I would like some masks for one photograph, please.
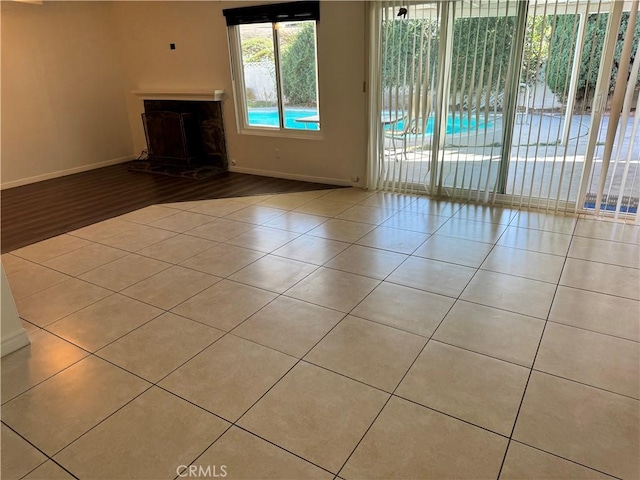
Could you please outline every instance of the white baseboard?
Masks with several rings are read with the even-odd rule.
[[[8,182],[3,182],[0,186],[0,190],[21,186],[46,180],[83,172],[99,168],[126,162],[138,158],[134,155],[127,156],[90,164],[40,175]]]
[[[4,356],[30,344],[29,338],[25,329],[21,328],[20,330],[12,334],[7,337],[2,339],[0,346],[0,351],[2,356]]]
[[[311,176],[280,172],[239,167],[229,165],[229,171],[239,173],[278,178],[316,183],[321,183],[339,186],[350,186],[357,185],[352,182],[347,180],[331,178]]]

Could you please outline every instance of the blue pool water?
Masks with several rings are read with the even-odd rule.
[[[313,116],[318,114],[317,110],[313,109],[289,109],[285,108],[284,112],[285,120],[285,127],[290,129],[311,130],[318,130],[318,124],[309,122],[299,122],[295,119]],[[248,121],[250,126],[270,126],[275,127],[279,126],[278,113],[277,109],[273,108],[256,108],[248,110]]]
[[[491,125],[491,123],[486,124],[482,123],[478,123],[475,119],[464,118],[460,118],[460,116],[453,117],[449,114],[447,121],[446,134],[468,133],[477,130],[483,129]],[[435,117],[431,116],[427,120],[425,128],[425,134],[429,135],[433,134],[435,122]],[[388,130],[402,131],[404,127],[404,121],[400,119],[397,123],[385,125],[385,130],[390,131]]]
[[[318,130],[318,124],[310,122],[300,122],[295,120],[298,119],[317,115],[317,110],[311,109],[299,109],[285,109],[285,128],[304,130]],[[449,116],[447,120],[446,134],[468,133],[489,127],[492,123],[479,123],[474,119],[455,117]],[[254,109],[249,109],[248,115],[249,125],[254,126],[269,126],[276,127],[279,125],[277,108],[256,108]],[[399,120],[398,122],[385,124],[385,130],[389,131],[393,130],[398,131],[402,131],[404,127],[404,120]],[[425,129],[425,135],[433,135],[435,120],[436,119],[432,116],[428,118]],[[383,117],[388,116],[388,112],[384,112]]]

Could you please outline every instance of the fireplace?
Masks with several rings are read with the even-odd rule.
[[[228,162],[222,113],[221,102],[204,100],[145,99],[142,117],[146,138],[149,158],[151,162],[162,164],[192,166],[205,165],[228,169]]]
[[[148,158],[153,161],[171,164],[191,166],[202,161],[202,140],[197,119],[190,113],[181,113],[168,111],[144,112],[142,116],[148,150]]]

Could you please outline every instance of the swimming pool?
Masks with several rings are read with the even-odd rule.
[[[286,128],[303,130],[319,130],[318,124],[309,122],[302,122],[296,121],[296,119],[318,115],[317,110],[311,109],[285,108],[284,112]],[[491,126],[491,122],[487,123],[478,122],[473,118],[469,119],[468,117],[462,118],[457,114],[455,118],[449,115],[447,121],[446,134],[468,133],[487,128]],[[249,125],[254,126],[272,126],[277,127],[279,124],[277,108],[256,108],[248,110],[248,115]],[[403,130],[405,120],[399,120],[398,122],[385,124],[385,130],[400,132]],[[435,116],[430,116],[426,122],[425,135],[432,135],[434,130],[435,122]],[[389,118],[389,113],[384,111],[383,118]]]
[[[484,129],[491,126],[491,123],[478,123],[474,118],[469,119],[468,117],[462,118],[457,114],[454,119],[450,114],[447,119],[446,134],[469,133],[478,130]],[[385,125],[385,131],[391,131],[402,132],[404,128],[404,124],[405,120],[399,120],[398,122]],[[425,128],[425,135],[432,135],[435,127],[435,116],[430,116],[427,120]]]
[[[284,108],[285,128],[304,130],[319,130],[318,123],[304,122],[299,122],[295,119],[318,115],[318,111],[313,109]],[[276,108],[250,108],[248,111],[248,122],[250,126],[279,126],[278,112]]]

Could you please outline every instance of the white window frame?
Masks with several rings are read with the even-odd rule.
[[[251,125],[248,122],[248,112],[242,55],[240,25],[228,25],[228,31],[229,49],[237,129],[239,134],[319,140],[323,139],[323,131],[320,125],[318,130],[311,130],[284,128],[284,113],[282,87],[281,66],[279,56],[279,43],[277,22],[265,22],[262,24],[271,24],[273,33],[275,67],[276,65],[276,85],[278,101],[278,110],[280,114],[280,126],[276,128]],[[320,115],[319,80],[317,33],[318,22],[314,20],[315,24],[316,38],[316,98],[318,105],[318,115]]]

